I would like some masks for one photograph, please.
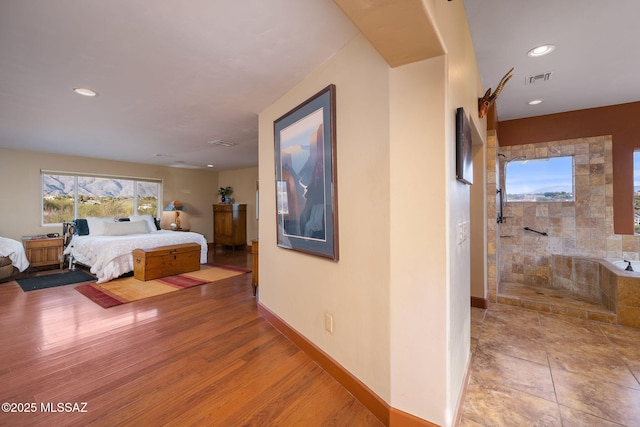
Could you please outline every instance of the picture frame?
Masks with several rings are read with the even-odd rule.
[[[330,259],[335,261],[339,260],[336,148],[336,86],[331,84],[276,120],[274,122],[277,224],[277,246],[283,248]]]
[[[470,122],[463,108],[461,107],[456,109],[456,179],[461,182],[469,185],[473,185],[473,170],[472,147],[472,139]]]

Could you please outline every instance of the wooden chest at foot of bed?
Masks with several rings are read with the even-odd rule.
[[[199,270],[200,266],[200,255],[201,247],[199,244],[188,243],[159,247],[151,249],[133,249],[134,277],[139,280],[145,281],[178,274]]]

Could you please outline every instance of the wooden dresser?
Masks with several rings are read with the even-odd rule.
[[[235,249],[236,246],[246,246],[247,242],[246,231],[246,204],[213,204],[213,211],[214,244],[231,246]]]

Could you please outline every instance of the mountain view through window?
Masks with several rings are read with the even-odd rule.
[[[43,224],[58,224],[64,222],[72,221],[76,218],[97,217],[121,218],[136,214],[150,214],[155,217],[159,216],[158,197],[160,193],[160,182],[155,182],[133,179],[106,177],[65,175],[42,174],[42,199],[43,203],[42,218]]]
[[[574,200],[574,185],[573,156],[563,156],[559,157],[515,160],[507,162],[505,175],[506,183],[506,201],[511,202],[565,202]]]

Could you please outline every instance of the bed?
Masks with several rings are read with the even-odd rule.
[[[196,243],[201,246],[200,263],[204,265],[207,261],[208,244],[203,235],[192,232],[181,232],[166,230],[159,230],[153,218],[145,218],[135,218],[131,216],[129,221],[117,222],[109,218],[88,218],[84,220],[76,220],[74,224],[74,233],[65,248],[64,255],[69,256],[71,269],[77,263],[82,264],[89,267],[92,274],[96,275],[98,284],[107,282],[122,275],[133,271],[133,257],[132,253],[134,249],[150,249],[159,247],[184,243]]]
[[[14,278],[18,273],[26,270],[30,266],[22,243],[12,239],[0,237],[0,281],[5,281]]]

